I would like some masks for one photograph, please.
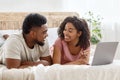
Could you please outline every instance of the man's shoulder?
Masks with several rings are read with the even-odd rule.
[[[22,34],[13,34],[8,37],[12,38],[21,38],[22,36]]]
[[[5,42],[6,43],[21,43],[23,40],[23,38],[21,34],[13,34],[9,36]]]
[[[13,34],[9,36],[7,40],[14,39],[18,40],[22,40],[23,39],[22,34]]]

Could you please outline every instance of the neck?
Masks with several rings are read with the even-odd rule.
[[[35,44],[32,39],[29,35],[30,34],[23,34],[24,39],[28,47],[32,49],[32,47],[33,49]]]
[[[69,42],[68,43],[69,46],[76,46],[77,42],[78,44],[79,39],[74,39],[76,40],[73,40]]]

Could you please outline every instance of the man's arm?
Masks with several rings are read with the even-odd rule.
[[[40,60],[43,61],[47,61],[49,66],[50,65],[52,64],[52,59],[50,55],[45,57],[40,57]]]
[[[16,59],[6,58],[6,67],[10,69],[11,68],[18,68],[20,66],[21,62],[19,59]]]
[[[53,64],[52,63],[52,61],[51,56],[46,56],[48,57],[42,57],[41,56],[40,61],[34,62],[30,61],[26,61],[21,63],[22,62],[18,59],[16,59],[6,58],[6,64],[7,68],[10,68],[8,69],[13,68],[25,68],[31,66],[37,66],[38,64],[42,64],[46,66],[49,65]]]
[[[21,67],[29,65],[27,66],[37,66],[39,64],[43,64],[45,66],[53,64],[52,63],[52,61],[51,56],[46,56],[48,57],[40,57],[40,61],[35,62],[27,61],[22,63],[21,66]]]

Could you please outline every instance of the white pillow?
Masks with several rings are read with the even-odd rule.
[[[3,37],[1,33],[0,35],[0,48],[4,43],[5,39]]]
[[[0,30],[0,47],[4,44],[5,40],[3,37],[4,34],[8,34],[9,35],[13,34],[17,34],[21,32],[21,30]]]
[[[57,29],[59,28],[56,27],[54,28],[48,28],[48,38],[47,36],[49,44],[51,46],[52,46],[57,38]],[[21,33],[21,30],[0,30],[0,45],[2,45],[4,43],[5,39],[3,37],[4,34],[8,34],[8,35]]]
[[[53,28],[48,28],[48,38],[47,36],[50,47],[53,45],[58,36],[57,33],[58,28],[57,27]]]
[[[6,34],[10,35],[13,34],[17,34],[21,32],[21,30],[0,30],[0,34],[2,35]]]

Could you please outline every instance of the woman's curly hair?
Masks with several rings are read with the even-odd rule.
[[[87,22],[83,19],[82,18],[78,18],[75,16],[71,17],[70,15],[68,18],[67,16],[61,24],[59,28],[58,29],[58,36],[62,39],[64,39],[64,36],[63,32],[65,28],[66,23],[70,22],[71,23],[73,24],[77,31],[78,32],[80,32],[81,30],[82,33],[80,37],[79,38],[79,42],[75,45],[78,46],[79,46],[85,50],[86,49],[90,46],[90,33]]]

